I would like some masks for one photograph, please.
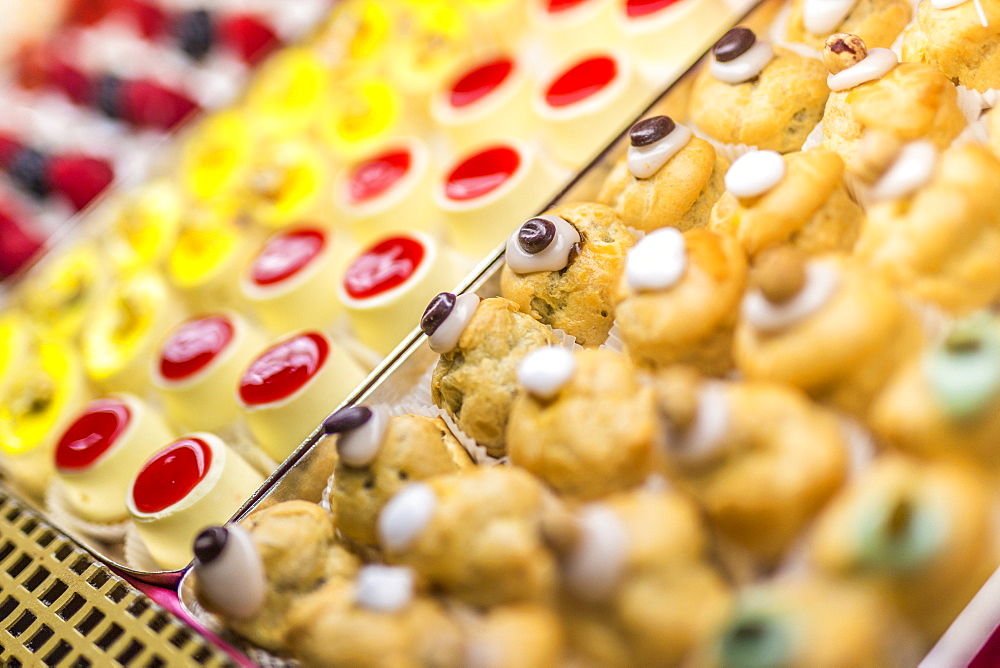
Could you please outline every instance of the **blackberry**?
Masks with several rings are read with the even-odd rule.
[[[122,82],[118,77],[108,74],[100,77],[97,81],[94,90],[94,105],[103,113],[108,117],[116,119],[121,117]]]
[[[209,53],[212,48],[215,36],[211,15],[205,10],[196,10],[184,14],[179,18],[175,28],[175,36],[178,41],[181,50],[194,60],[201,60]]]
[[[40,199],[46,197],[50,191],[47,175],[49,159],[41,152],[31,148],[22,148],[11,161],[9,168],[9,173],[12,179],[19,187]]]

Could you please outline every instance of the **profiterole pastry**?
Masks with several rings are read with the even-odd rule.
[[[479,299],[475,294],[456,295],[442,292],[430,302],[420,322],[421,330],[428,335],[431,349],[440,354],[431,379],[432,400],[453,417],[460,428],[484,447],[492,456],[501,456],[506,452],[505,435],[510,410],[517,392],[516,367],[531,350],[556,343],[556,338],[550,329],[518,310],[516,303],[502,298]]]
[[[410,566],[430,585],[472,605],[485,607],[522,601],[546,602],[553,600],[556,583],[556,561],[543,542],[541,526],[547,492],[540,482],[524,471],[513,467],[495,466],[435,477],[423,482],[411,483],[390,500],[379,516],[377,527],[379,545],[389,563]]]
[[[889,286],[854,262],[833,256],[805,260],[798,251],[787,247],[778,247],[760,255],[752,272],[753,282],[741,304],[741,320],[736,330],[734,350],[737,366],[747,378],[787,383],[801,389],[820,402],[864,419],[872,400],[898,366],[918,349],[923,336],[918,321]]]
[[[829,92],[826,83],[826,72],[821,62],[761,41],[749,28],[737,27],[726,33],[713,47],[709,65],[698,74],[691,94],[690,113],[700,129],[719,142],[751,145],[763,150],[773,150],[784,153],[799,149],[814,126],[820,121]]]
[[[624,267],[626,251],[634,244],[634,237],[611,208],[601,204],[579,203],[558,206],[520,225],[508,238],[501,280],[501,295],[517,304],[521,310],[547,325],[564,331],[585,347],[596,347],[605,341],[614,320],[613,290]]]
[[[546,347],[530,352],[518,366],[518,379],[521,391],[512,406],[507,431],[507,449],[512,463],[534,474],[560,494],[575,499],[596,499],[615,491],[635,487],[660,468],[660,430],[652,389],[641,385],[629,360],[618,353],[607,350],[583,350],[575,353],[560,347]]]
[[[357,543],[374,546],[377,541],[375,528],[377,517],[386,503],[410,481],[421,481],[436,475],[456,472],[473,466],[472,460],[441,419],[415,415],[388,416],[384,407],[353,406],[339,410],[324,422],[324,432],[337,436],[338,457],[330,491],[330,506],[336,508],[338,529],[343,536]]]
[[[785,31],[787,41],[805,44],[817,50],[822,49],[826,38],[833,33],[850,33],[858,36],[870,47],[889,48],[910,21],[913,13],[913,6],[905,0],[792,0]]]
[[[709,227],[712,231],[737,238],[750,257],[772,245],[790,243],[807,254],[838,251],[850,252],[861,230],[864,212],[850,197],[844,183],[844,162],[838,155],[828,149],[818,148],[783,155],[770,151],[750,152],[735,161],[725,176],[726,191],[712,209]]]
[[[902,42],[902,58],[906,61],[926,63],[939,69],[950,79],[960,85],[981,91],[1000,88],[1000,5],[993,0],[923,0],[917,4],[915,20],[905,32]]]
[[[746,258],[737,240],[705,230],[690,230],[684,234],[673,228],[664,228],[649,234],[630,250],[616,293],[616,324],[627,355],[639,366],[654,367],[677,363],[693,364],[708,375],[722,375],[732,367],[732,339],[746,280]]]
[[[477,616],[470,616],[461,622],[465,638],[465,664],[471,666],[506,668],[545,668],[558,665],[563,661],[565,650],[565,634],[562,621],[555,610],[541,604],[522,603],[494,607]]]
[[[682,230],[705,227],[711,209],[724,190],[723,177],[728,164],[716,151],[713,146],[667,116],[655,116],[639,122],[630,129],[628,153],[617,162],[603,184],[598,199],[616,210],[628,226],[648,232],[668,225]]]

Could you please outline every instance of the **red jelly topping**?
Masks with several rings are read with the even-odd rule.
[[[212,453],[208,444],[199,438],[189,437],[176,441],[153,456],[140,470],[133,483],[132,496],[135,508],[142,513],[154,513],[159,512],[181,501],[202,481],[210,469],[212,461]]]
[[[517,151],[507,146],[498,146],[484,150],[469,157],[462,162],[448,175],[445,185],[445,194],[451,199],[461,201],[469,200],[486,195],[507,181],[516,171],[520,164],[520,157]]]
[[[644,16],[655,13],[676,3],[679,0],[627,0],[626,5],[626,10],[627,16],[631,18]]]
[[[571,9],[588,1],[589,0],[548,0],[548,11],[551,13],[556,13],[570,9]]]
[[[262,405],[278,401],[291,395],[305,385],[318,371],[324,363],[329,351],[329,343],[320,333],[305,333],[279,343],[266,351],[253,361],[244,373],[239,385],[239,395],[245,405]]]
[[[391,151],[371,159],[356,166],[350,177],[348,185],[349,200],[356,205],[372,199],[386,192],[406,174],[411,167],[412,157],[407,149]]]
[[[617,73],[617,67],[615,62],[612,58],[605,56],[598,56],[581,61],[560,75],[549,87],[545,95],[546,102],[553,107],[564,107],[581,101],[595,94],[607,86],[615,77]]]
[[[460,108],[470,105],[486,96],[500,86],[507,78],[513,70],[513,63],[508,57],[494,60],[470,70],[460,77],[452,87],[450,101],[453,107]]]
[[[326,239],[324,233],[318,229],[306,228],[278,234],[270,238],[251,265],[250,276],[253,283],[262,286],[271,285],[285,280],[299,272],[318,256],[324,247]]]
[[[163,377],[173,381],[190,377],[205,368],[232,340],[234,329],[227,317],[214,315],[188,321],[177,328],[161,347],[160,372]]]
[[[77,471],[87,469],[111,447],[129,424],[131,417],[128,407],[121,402],[110,399],[92,401],[80,416],[66,429],[56,447],[55,460],[57,468],[63,471]]]
[[[350,264],[346,272],[344,282],[346,291],[353,299],[363,299],[377,296],[402,284],[417,270],[425,255],[425,248],[418,240],[405,236],[397,236],[383,240],[367,250]]]

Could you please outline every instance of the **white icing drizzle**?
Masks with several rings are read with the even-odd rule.
[[[671,287],[679,281],[687,267],[686,244],[682,233],[674,228],[662,228],[647,235],[642,239],[627,253],[625,270],[627,282],[630,288],[636,291],[650,291],[663,290]]]
[[[856,5],[858,0],[804,0],[803,13],[803,22],[807,31],[815,35],[827,35],[834,32]]]
[[[566,583],[577,596],[586,600],[595,601],[607,598],[614,590],[624,571],[629,540],[627,529],[616,513],[608,505],[594,503],[583,508],[580,518],[581,540],[566,563]]]
[[[744,296],[741,306],[742,314],[749,324],[761,331],[772,332],[781,330],[793,325],[821,308],[834,294],[839,284],[839,273],[832,264],[821,262],[812,262],[806,267],[807,276],[805,285],[795,297],[782,304],[775,304],[767,300],[761,292],[756,289],[749,292]]]
[[[473,293],[467,293],[457,297],[453,310],[429,338],[429,345],[432,351],[441,354],[451,352],[457,346],[458,341],[474,314],[480,300],[478,296]]]
[[[652,176],[690,141],[693,132],[685,126],[677,124],[672,131],[659,140],[648,145],[639,147],[633,146],[628,146],[626,163],[629,170],[635,178],[648,178]]]
[[[432,518],[437,505],[437,499],[434,490],[424,483],[417,482],[409,485],[394,496],[385,506],[379,516],[377,523],[377,533],[380,546],[388,552],[399,552],[407,549],[420,534]]]
[[[372,611],[388,613],[399,611],[407,607],[413,599],[415,587],[415,579],[413,571],[406,567],[389,566],[377,564],[370,564],[362,567],[359,572],[355,584],[354,599],[356,604]]]
[[[852,66],[836,74],[829,74],[827,80],[829,88],[833,91],[839,91],[846,90],[867,82],[875,80],[880,78],[895,68],[899,61],[895,53],[891,49],[877,47],[868,50],[866,57]]]
[[[725,183],[727,190],[735,196],[741,198],[755,197],[765,193],[777,185],[784,177],[786,173],[786,166],[783,156],[775,151],[766,150],[750,152],[742,156],[732,163],[725,176]]]
[[[733,84],[743,83],[758,76],[775,55],[769,43],[758,40],[753,46],[740,56],[728,62],[719,62],[713,57],[710,63],[710,73],[717,79],[726,83]]]
[[[389,417],[384,409],[378,405],[370,408],[372,412],[370,419],[363,425],[351,431],[340,435],[337,441],[337,450],[341,460],[348,466],[355,468],[361,468],[368,467],[376,459],[381,448],[388,425]]]
[[[968,0],[930,0],[931,6],[939,10],[944,10],[957,7]],[[981,24],[985,28],[989,28],[989,22],[981,3],[981,0],[973,0],[974,6]]]
[[[250,533],[238,525],[227,525],[228,538],[222,551],[217,558],[205,564],[196,561],[195,571],[200,589],[214,607],[228,617],[236,619],[251,619],[264,604],[268,587],[263,563]]]
[[[519,384],[530,394],[543,399],[551,399],[559,392],[572,377],[576,368],[576,362],[572,352],[566,349],[555,346],[545,346],[529,353],[521,362],[518,367],[517,374]]]
[[[524,274],[542,271],[557,271],[566,267],[569,262],[569,258],[573,245],[581,242],[582,238],[576,228],[562,217],[551,215],[537,216],[554,224],[556,229],[554,238],[547,248],[533,255],[523,250],[518,242],[518,236],[521,226],[514,230],[508,239],[506,247],[505,260],[508,266],[517,274]]]
[[[904,197],[912,193],[930,181],[935,169],[937,157],[937,149],[930,141],[920,140],[906,145],[890,167],[873,187],[871,193],[872,197],[881,201]]]
[[[724,383],[710,381],[703,384],[698,394],[698,405],[695,423],[677,437],[675,444],[670,449],[671,455],[682,461],[695,462],[707,460],[720,449],[730,424],[730,412]]]

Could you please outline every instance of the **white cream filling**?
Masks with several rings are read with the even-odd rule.
[[[566,583],[579,598],[594,601],[607,598],[617,585],[625,569],[629,537],[625,525],[611,508],[602,504],[590,504],[582,510],[580,520],[581,535],[579,544],[570,556],[566,565]]]
[[[530,352],[519,364],[517,372],[518,382],[526,391],[535,396],[544,399],[552,399],[569,381],[575,372],[576,366],[575,359],[571,351],[555,346],[546,346]]]
[[[406,608],[414,598],[415,581],[414,572],[410,568],[372,564],[361,567],[355,583],[354,600],[357,605],[376,612],[392,613]]]
[[[764,194],[781,182],[787,171],[783,156],[779,153],[769,150],[750,152],[742,156],[732,163],[725,176],[725,183],[727,190],[735,196],[741,198],[755,197]]]
[[[930,141],[920,140],[906,145],[891,166],[872,188],[871,194],[873,198],[881,201],[895,199],[907,196],[928,183],[933,175],[937,157],[937,149]]]
[[[713,57],[710,63],[710,73],[718,80],[731,84],[737,84],[745,82],[758,76],[764,68],[774,58],[774,52],[769,43],[758,40],[751,48],[736,58],[728,62],[720,62]]]
[[[432,351],[439,354],[444,354],[452,351],[456,347],[461,336],[473,316],[480,301],[479,297],[473,293],[467,293],[457,297],[455,305],[451,312],[429,338],[429,345]]]
[[[337,450],[341,460],[348,466],[355,468],[363,468],[369,466],[377,457],[381,448],[389,422],[389,416],[381,406],[370,407],[371,417],[366,423],[355,429],[340,435],[337,442]]]
[[[655,291],[670,288],[680,280],[687,268],[686,244],[682,233],[674,228],[662,228],[647,235],[642,239],[627,253],[625,270],[627,283],[633,291]]]
[[[857,0],[804,0],[803,11],[803,22],[807,31],[815,35],[827,35],[834,32],[837,27],[845,20],[847,16],[857,4]]]
[[[196,563],[195,569],[200,589],[215,608],[219,610],[227,617],[238,619],[250,619],[258,612],[264,603],[268,587],[263,562],[249,532],[237,525],[227,525],[228,538],[222,551],[216,559],[206,564]]]
[[[646,146],[637,147],[629,145],[627,152],[626,164],[629,170],[635,178],[648,178],[652,176],[689,142],[692,136],[692,131],[685,126],[677,124],[671,132],[659,140]]]
[[[822,262],[813,262],[807,266],[806,284],[794,298],[782,304],[775,304],[767,300],[761,292],[756,289],[747,293],[744,297],[741,305],[742,314],[748,323],[760,331],[773,332],[781,330],[793,325],[821,308],[834,294],[839,284],[839,273],[833,265]]]
[[[573,245],[582,242],[580,234],[571,224],[561,217],[553,215],[545,215],[537,217],[549,221],[555,225],[555,235],[548,247],[536,254],[531,254],[525,251],[519,244],[518,237],[521,225],[508,238],[505,254],[505,260],[508,266],[517,274],[525,274],[543,271],[557,271],[565,268],[568,264]]]
[[[892,70],[899,62],[895,53],[891,49],[875,47],[869,50],[866,57],[854,65],[838,73],[828,75],[827,82],[831,91],[843,91],[880,78]]]
[[[688,462],[705,461],[720,449],[730,424],[730,412],[724,384],[717,382],[706,382],[699,391],[697,413],[694,424],[677,437],[675,444],[671,448],[671,454],[680,460]]]
[[[433,489],[424,483],[417,482],[409,485],[394,496],[385,506],[379,516],[377,523],[377,533],[380,546],[389,553],[401,552],[410,547],[432,518],[437,506],[437,499]]]

